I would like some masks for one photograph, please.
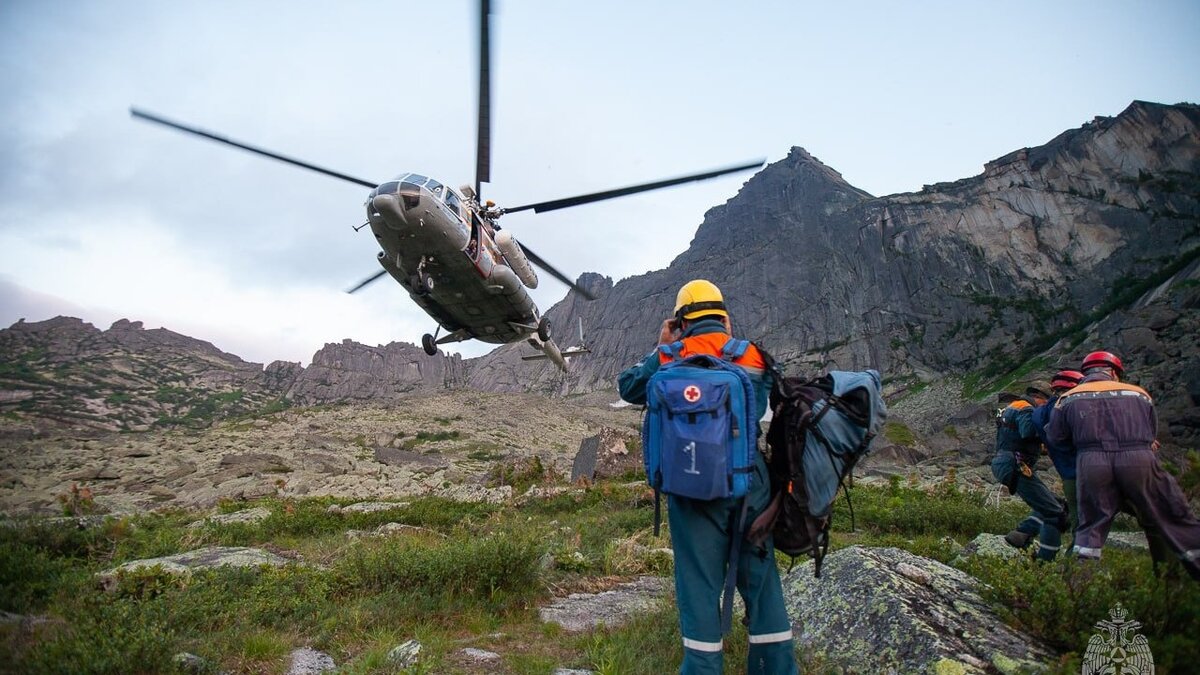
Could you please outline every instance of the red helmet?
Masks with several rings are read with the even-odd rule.
[[[1107,351],[1095,351],[1087,355],[1084,359],[1081,366],[1081,370],[1086,371],[1090,368],[1097,367],[1106,367],[1111,368],[1116,371],[1118,375],[1122,374],[1124,370],[1123,365],[1119,357],[1112,353]]]
[[[1081,372],[1072,370],[1061,370],[1055,374],[1051,381],[1051,389],[1071,389],[1078,385],[1084,377]]]

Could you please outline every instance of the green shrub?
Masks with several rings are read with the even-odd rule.
[[[443,593],[474,595],[487,598],[500,590],[520,597],[541,591],[538,582],[539,562],[544,552],[544,544],[528,531],[499,533],[483,536],[469,534],[437,542],[391,538],[378,542],[367,542],[353,549],[334,564],[339,589],[412,589],[437,590]]]
[[[1025,506],[1013,503],[998,509],[989,508],[984,505],[986,497],[981,493],[961,491],[948,482],[931,492],[912,487],[901,487],[898,479],[887,488],[860,486],[852,489],[851,494],[856,526],[869,532],[911,535],[933,534],[972,537],[982,532],[1006,532],[1026,514]],[[850,527],[850,509],[843,494],[834,502],[833,528],[837,531],[847,531]]]
[[[1156,576],[1148,556],[1143,553],[1106,549],[1103,560],[1095,562],[1083,562],[1065,557],[1047,565],[1023,559],[1009,560],[976,556],[962,563],[963,569],[985,582],[983,597],[995,604],[1010,621],[1040,637],[1057,650],[1069,653],[1064,671],[1079,672],[1079,659],[1087,646],[1090,636],[1097,633],[1096,622],[1109,619],[1109,611],[1119,602],[1128,610],[1129,618],[1142,624],[1139,632],[1146,636],[1158,672],[1181,672],[1191,669],[1200,659],[1200,585],[1189,579],[1179,569],[1163,577]]]
[[[54,555],[49,551],[21,543],[10,537],[0,537],[0,610],[21,614],[42,609],[71,570],[71,561]]]
[[[95,591],[77,588],[63,614],[70,623],[55,622],[48,626],[28,648],[15,659],[14,671],[33,673],[56,673],[65,672],[102,675],[123,675],[129,673],[172,672],[171,657],[178,650],[178,637],[171,618],[169,605],[159,602],[140,602],[130,599],[118,600]]]
[[[519,459],[494,465],[490,471],[486,483],[491,486],[511,485],[515,493],[525,492],[530,487],[547,481],[553,478],[553,474],[544,465],[539,457],[535,456],[527,459]]]

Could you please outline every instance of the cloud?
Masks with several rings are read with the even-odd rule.
[[[46,241],[0,233],[0,266],[41,291],[32,292],[10,281],[5,284],[1,319],[11,322],[21,317],[40,321],[60,313],[78,316],[104,328],[117,318],[129,318],[213,342],[222,349],[259,363],[279,359],[308,363],[313,353],[327,342],[347,338],[373,346],[398,340],[416,343],[433,324],[396,286],[383,282],[355,296],[317,282],[275,285],[233,283],[227,270],[213,261],[189,255],[187,244],[175,233],[133,213],[119,219],[99,222],[70,236],[75,246],[47,245]],[[120,312],[108,309],[119,304]]]

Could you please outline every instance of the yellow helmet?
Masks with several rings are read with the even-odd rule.
[[[677,319],[694,319],[701,316],[710,315],[717,315],[728,318],[728,314],[723,303],[723,297],[718,287],[710,281],[701,279],[691,281],[684,285],[678,292],[675,306],[675,315]]]

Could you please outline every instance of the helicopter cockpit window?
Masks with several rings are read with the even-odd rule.
[[[371,192],[370,197],[381,195],[395,194],[399,190],[400,182],[398,181],[391,181],[381,185]]]
[[[421,192],[419,185],[410,183],[409,180],[411,176],[400,183],[399,193],[401,196],[403,204],[405,208],[414,208],[419,205]]]
[[[450,210],[457,214],[461,213],[460,200],[457,194],[452,189],[445,189],[445,201]]]
[[[429,179],[427,177],[414,173],[410,173],[404,178],[404,182],[411,183],[418,186],[424,185]]]

